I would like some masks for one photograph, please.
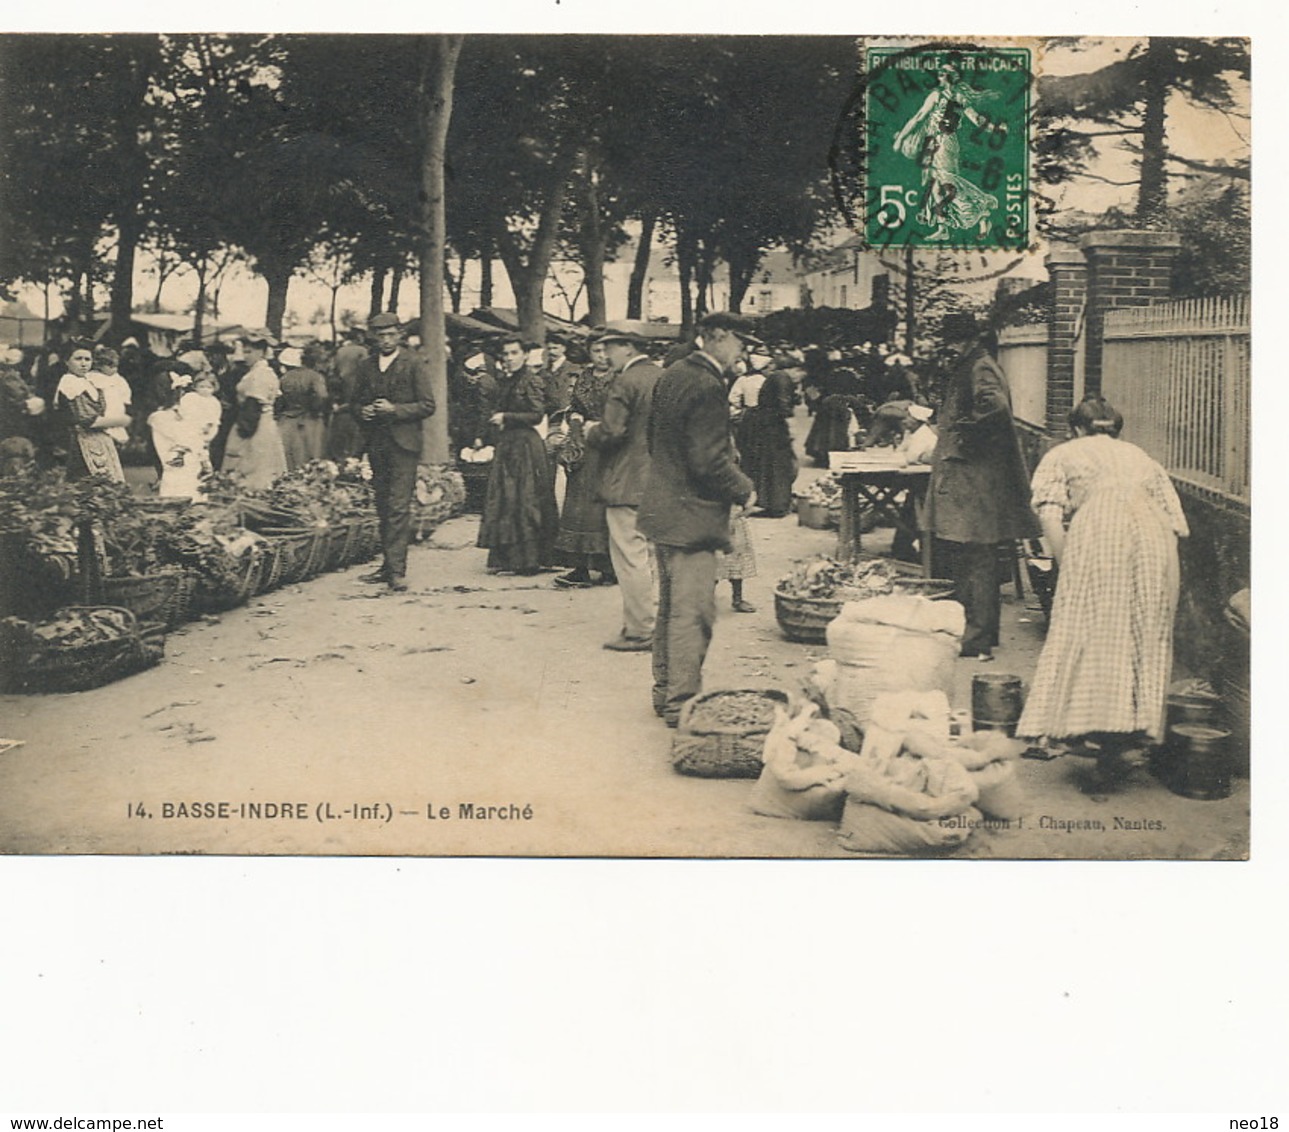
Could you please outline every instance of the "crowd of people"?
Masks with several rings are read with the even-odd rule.
[[[1040,537],[1061,567],[1050,630],[1018,734],[1037,740],[1090,740],[1100,753],[1098,786],[1122,776],[1138,748],[1161,737],[1179,584],[1176,539],[1188,530],[1168,474],[1142,451],[1118,438],[1123,419],[1105,400],[1087,399],[1071,415],[1072,440],[1051,449],[1030,477],[1013,423],[1007,381],[990,348],[990,337],[970,314],[948,314],[940,331],[956,362],[935,404],[908,357],[882,344],[830,350],[762,342],[744,317],[722,312],[704,316],[691,343],[660,338],[647,322],[614,322],[584,337],[554,338],[543,348],[514,335],[449,344],[448,430],[461,457],[490,463],[479,535],[489,574],[551,574],[560,589],[619,586],[622,618],[606,650],[652,653],[654,710],[671,726],[702,685],[702,668],[715,623],[717,582],[729,581],[734,612],[755,613],[741,586],[757,570],[747,519],[787,516],[799,465],[787,423],[803,401],[813,417],[804,453],[823,467],[838,450],[892,446],[898,463],[931,465],[926,496],[907,493],[908,527],[930,533],[936,574],[951,578],[966,617],[961,656],[989,661],[999,643],[999,548]],[[75,340],[45,353],[0,348],[0,456],[5,466],[63,464],[69,476],[124,478],[122,455],[145,451],[162,497],[199,499],[203,473],[220,468],[256,488],[313,459],[367,456],[380,522],[384,560],[364,581],[405,590],[411,506],[422,449],[422,422],[436,411],[427,362],[393,314],[378,314],[337,348],[281,346],[265,333],[149,359],[129,338],[119,350]],[[892,553],[917,558],[909,531],[898,531]]]

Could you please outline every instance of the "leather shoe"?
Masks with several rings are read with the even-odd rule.
[[[367,584],[385,584],[388,580],[388,576],[384,569],[382,568],[360,576],[357,581]]]
[[[652,651],[652,638],[627,637],[623,634],[603,644],[603,648],[614,651],[637,652]]]
[[[392,592],[405,592],[409,589],[405,579],[401,576],[396,576],[388,579],[388,589]]]

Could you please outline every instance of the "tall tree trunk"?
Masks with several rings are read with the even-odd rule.
[[[603,325],[607,320],[607,307],[604,278],[605,254],[605,236],[603,219],[600,208],[595,169],[588,159],[584,170],[583,183],[583,221],[580,234],[583,273],[588,305],[588,323],[593,326]],[[570,321],[574,313],[570,308]]]
[[[382,311],[384,296],[384,286],[386,274],[386,269],[382,266],[374,269],[370,288],[369,319]]]
[[[512,276],[512,287],[515,293],[521,335],[525,341],[540,345],[545,343],[545,328],[543,307],[545,276],[539,276],[532,269],[526,269],[521,273],[521,277],[517,282]]]
[[[204,310],[206,302],[207,277],[208,273],[208,258],[203,255],[199,259],[195,268],[199,285],[194,310],[194,320],[193,335],[195,343],[200,345],[203,339],[203,332]]]
[[[577,152],[558,159],[551,171],[547,194],[540,214],[536,231],[526,257],[521,252],[513,234],[503,229],[498,236],[497,250],[507,271],[516,300],[521,334],[526,340],[541,346],[545,341],[545,326],[543,314],[544,290],[558,234],[559,222],[567,196],[571,174],[582,156]]]
[[[1168,91],[1167,76],[1175,66],[1174,52],[1167,42],[1152,36],[1147,49],[1145,62],[1144,105],[1142,121],[1142,151],[1140,165],[1140,183],[1136,214],[1137,223],[1145,225],[1155,219],[1165,206],[1167,194],[1167,173],[1166,169],[1167,147],[1165,131],[1166,105]]]
[[[699,245],[695,268],[696,297],[695,306],[695,319],[700,319],[707,314],[710,308],[710,297],[712,280],[713,262],[712,254],[705,243]]]
[[[270,269],[262,270],[269,287],[265,321],[266,327],[272,335],[281,339],[290,283],[294,268],[275,265]]]
[[[396,266],[392,269],[390,287],[390,291],[387,308],[388,311],[397,314],[400,297],[401,284],[404,272],[402,266]]]
[[[638,320],[642,318],[644,289],[649,266],[653,236],[657,218],[651,213],[642,216],[642,229],[636,250],[628,287],[626,318]]]
[[[145,102],[153,75],[161,66],[161,42],[159,37],[122,37],[121,44],[129,63],[125,81],[131,98],[122,104],[138,108],[134,113],[121,116],[116,122],[113,139],[125,171],[119,182],[119,190],[113,212],[118,231],[117,258],[110,288],[109,313],[114,327],[125,326],[132,315],[134,270],[137,248],[143,225],[139,209],[151,164],[141,141],[141,131],[148,113]]]
[[[447,256],[444,166],[446,141],[452,110],[456,66],[464,39],[460,35],[427,36],[419,99],[422,151],[421,174],[422,223],[420,245],[420,338],[430,369],[432,389],[438,410],[423,423],[424,459],[427,463],[449,463],[446,326],[443,303],[443,274]]]
[[[109,310],[115,337],[120,331],[116,329],[127,325],[132,314],[133,296],[133,280],[137,247],[142,226],[132,203],[123,207],[118,223],[118,244],[116,262],[111,284]],[[158,299],[165,276],[161,273],[158,286]]]
[[[480,262],[481,274],[480,297],[479,304],[481,308],[490,308],[493,304],[493,274],[492,270],[493,260],[491,248],[485,247],[481,253]]]
[[[729,272],[729,292],[728,309],[732,312],[739,313],[744,299],[761,261],[761,251],[757,248],[746,248],[731,252],[727,260]]]
[[[334,285],[331,289],[329,316],[331,334],[331,341],[334,345],[338,339],[336,316],[337,299],[339,287]]]
[[[676,259],[680,286],[682,339],[692,339],[695,321],[694,302],[691,288],[693,271],[693,251],[689,241],[678,235],[676,250]]]

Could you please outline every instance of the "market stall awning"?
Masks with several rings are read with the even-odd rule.
[[[518,313],[514,308],[487,307],[477,308],[471,312],[471,318],[480,321],[509,333],[517,333],[520,328]],[[591,332],[589,328],[544,312],[543,316],[546,332],[566,337],[587,338]]]

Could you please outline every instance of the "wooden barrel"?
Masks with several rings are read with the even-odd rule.
[[[1022,680],[1019,676],[1002,673],[974,675],[972,682],[972,730],[1000,730],[1013,737],[1023,706]]]
[[[1198,724],[1178,724],[1170,729],[1168,737],[1171,757],[1166,783],[1173,792],[1185,797],[1201,800],[1217,800],[1229,796],[1231,789],[1231,770],[1228,748],[1231,732],[1225,729]]]

